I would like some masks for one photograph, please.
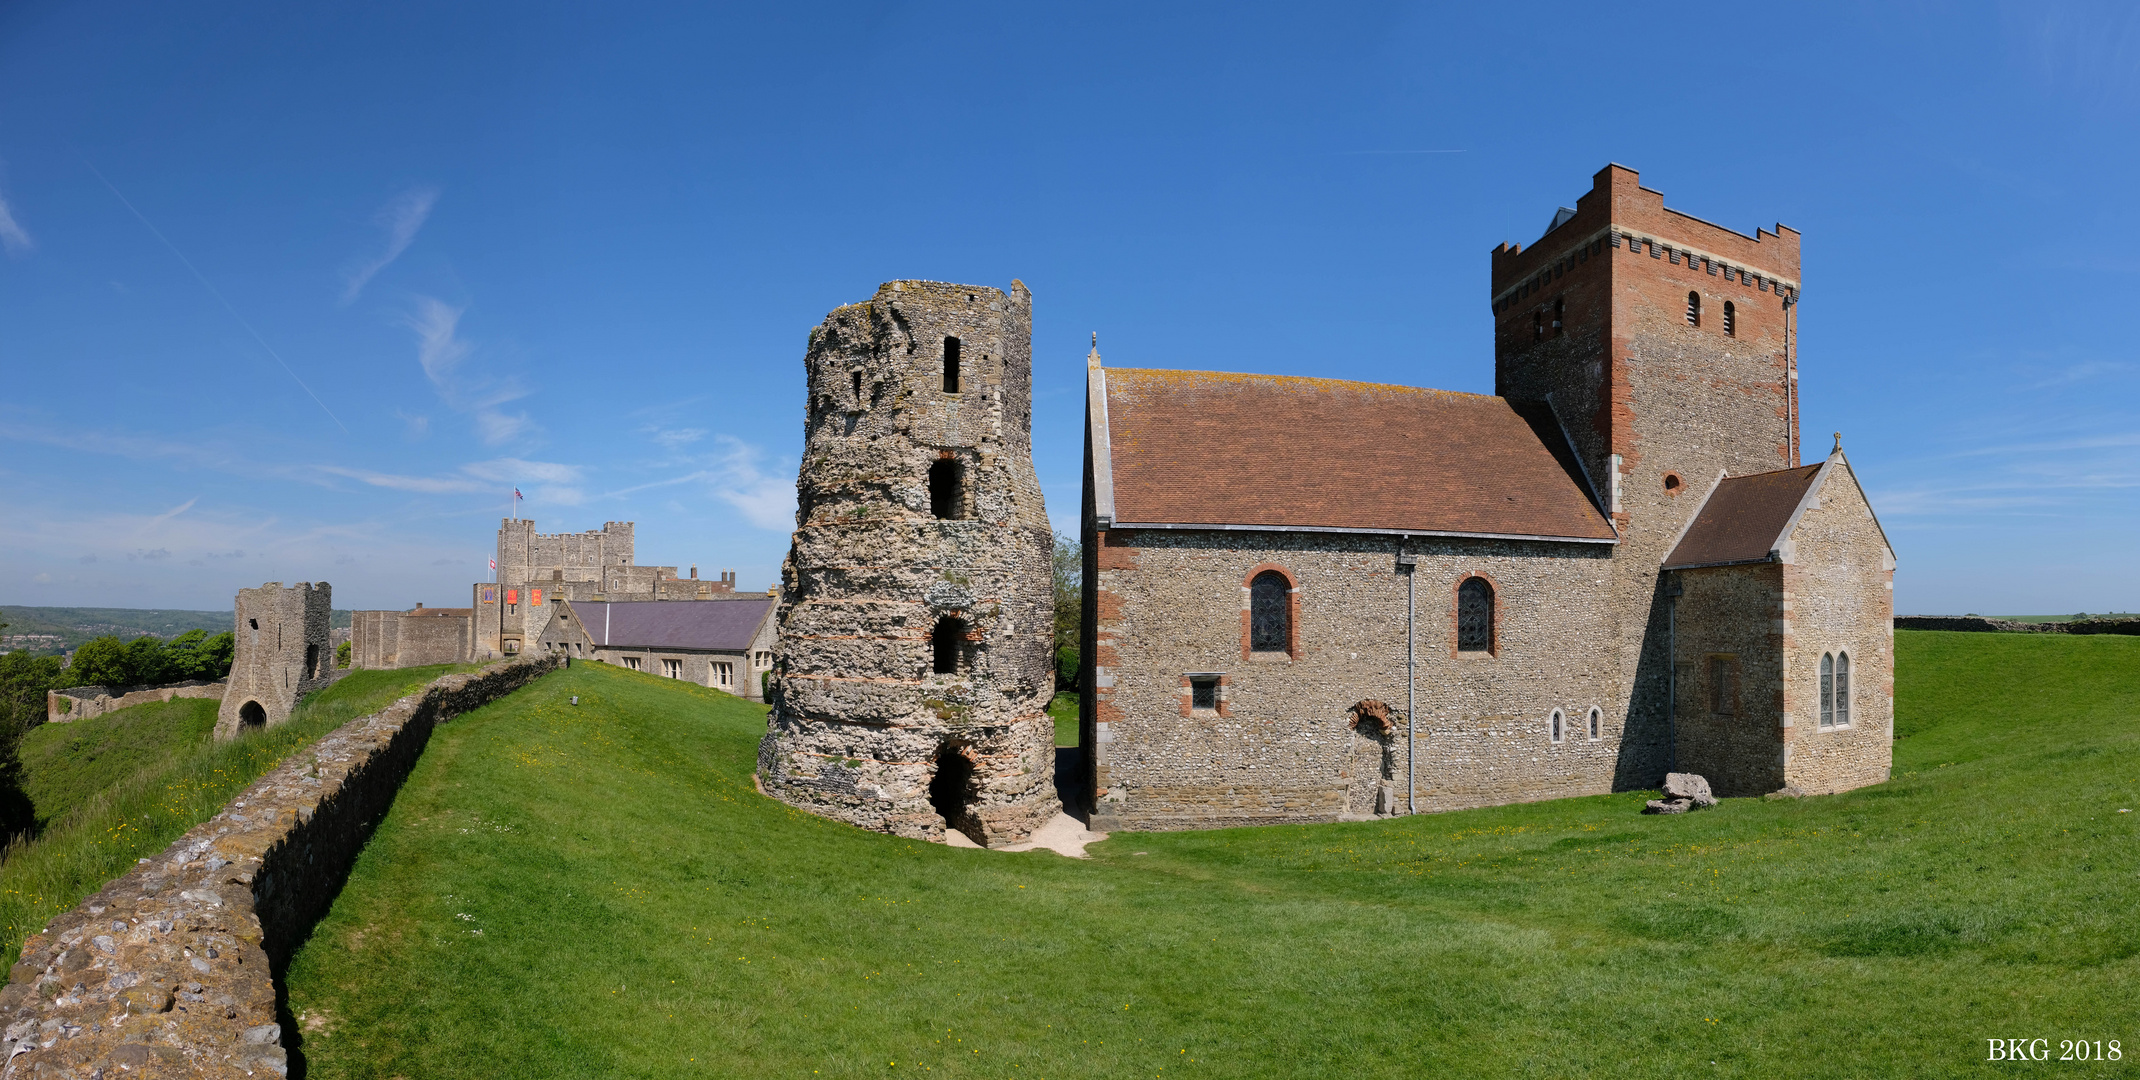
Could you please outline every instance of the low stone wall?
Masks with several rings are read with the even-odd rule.
[[[130,687],[87,686],[48,691],[46,723],[60,723],[96,717],[124,707],[151,702],[165,702],[178,698],[204,698],[221,700],[228,683],[193,680],[160,686]]]
[[[438,723],[502,697],[564,662],[544,655],[439,679],[381,712],[350,722],[287,759],[214,816],[27,940],[0,998],[0,1052],[7,1053],[7,1077],[175,1076],[232,1077],[287,1073],[276,986],[297,944],[326,909]]]
[[[2035,623],[2018,622],[1973,616],[1954,617],[1917,616],[1894,618],[1894,627],[1899,630],[1939,630],[1946,631],[2092,635],[2097,634],[2140,635],[2140,619],[2112,619]]]

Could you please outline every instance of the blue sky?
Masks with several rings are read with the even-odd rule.
[[[64,4],[14,0],[0,10],[0,603],[216,608],[262,580],[331,580],[342,607],[465,604],[516,484],[544,532],[636,520],[641,562],[735,569],[750,588],[774,581],[791,526],[805,334],[828,310],[905,276],[1034,289],[1037,459],[1052,516],[1073,525],[1079,473],[1082,357],[1095,330],[1110,365],[1295,373],[1491,392],[1488,251],[1502,240],[1530,243],[1608,160],[1632,166],[1676,208],[1748,232],[1780,221],[1804,232],[1803,413],[1809,449],[1840,429],[1900,555],[1898,611],[2023,613],[2140,608],[2140,366],[2132,333],[2140,274],[2140,14],[2128,5],[1243,5],[727,7],[354,4]]]

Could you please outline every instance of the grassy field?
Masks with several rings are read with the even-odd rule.
[[[1079,745],[1079,695],[1074,692],[1057,692],[1046,709],[1054,723],[1055,743],[1058,747],[1074,747]]]
[[[220,701],[208,699],[182,699],[128,707],[93,719],[43,724],[24,734],[19,751],[24,770],[24,786],[35,807],[41,830],[118,782],[206,743],[213,732]]]
[[[455,667],[443,666],[353,673],[301,703],[287,723],[219,745],[210,739],[218,702],[180,701],[133,706],[89,720],[39,726],[23,738],[25,786],[36,806],[41,829],[35,837],[8,845],[0,863],[0,953],[11,966],[25,937],[144,858],[162,850],[192,826],[212,816],[233,796],[295,751],[351,719],[372,713]]]
[[[441,728],[329,915],[293,963],[289,995],[313,1078],[674,1076],[1219,1077],[1265,1076],[1810,1077],[1935,1076],[2056,1070],[2058,1075],[2129,1075],[2140,1046],[2140,814],[2140,730],[2140,638],[1902,633],[1897,779],[1853,794],[1801,800],[1740,800],[1688,817],[1640,817],[1641,792],[1367,823],[1115,836],[1083,860],[953,849],[861,832],[789,809],[752,792],[760,709],[707,690],[598,665],[580,664]],[[2121,1040],[2119,1064],[1985,1065],[1989,1039]]]

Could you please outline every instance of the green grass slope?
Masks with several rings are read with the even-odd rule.
[[[131,706],[92,719],[43,724],[24,734],[19,751],[24,771],[24,788],[35,806],[39,827],[44,827],[116,783],[148,767],[163,764],[207,742],[212,733],[220,703],[210,699],[181,699]]]
[[[287,723],[222,744],[211,739],[218,702],[178,701],[128,707],[94,719],[36,728],[24,738],[25,785],[37,807],[40,833],[9,845],[0,859],[0,956],[12,966],[24,938],[143,859],[163,849],[289,755],[347,721],[375,712],[442,674],[474,667],[438,666],[352,673],[299,705]]]
[[[289,976],[311,1077],[663,1077],[928,1075],[933,1077],[1942,1076],[2025,1068],[1983,1065],[1989,1037],[2120,1039],[2126,1062],[2049,1065],[2063,1075],[2121,1075],[2140,1048],[2140,844],[2140,729],[2140,639],[1900,634],[1902,720],[1895,781],[1851,794],[1794,801],[1737,800],[1688,817],[1640,817],[1641,792],[1367,823],[1116,836],[1086,860],[953,849],[866,833],[791,810],[752,791],[761,710],[723,694],[597,665],[577,665],[442,728]]]

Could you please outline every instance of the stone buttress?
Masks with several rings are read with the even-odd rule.
[[[1053,726],[1044,709],[1053,689],[1052,534],[1031,460],[1030,292],[1016,281],[1008,294],[993,288],[918,281],[885,283],[870,301],[839,308],[810,334],[805,448],[798,481],[798,526],[784,570],[773,703],[759,757],[759,778],[767,793],[812,812],[903,836],[941,840],[947,825],[988,846],[1021,840],[1060,810],[1053,780]]]

